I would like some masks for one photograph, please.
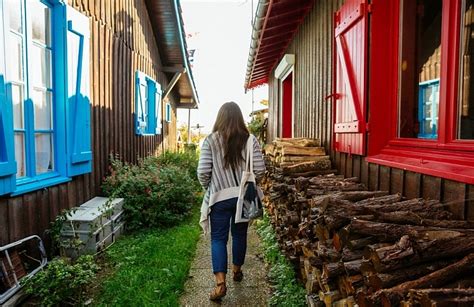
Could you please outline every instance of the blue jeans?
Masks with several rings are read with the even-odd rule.
[[[210,218],[211,230],[211,245],[213,270],[214,274],[220,272],[226,273],[228,264],[227,255],[227,244],[230,228],[232,236],[232,256],[233,264],[237,266],[242,266],[244,263],[247,245],[247,233],[248,223],[234,223],[236,210],[237,198],[232,198],[214,204],[211,208]]]

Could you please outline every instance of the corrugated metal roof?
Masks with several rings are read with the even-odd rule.
[[[281,58],[292,40],[298,28],[314,4],[314,0],[260,0],[258,4],[257,10],[253,26],[252,37],[248,60],[244,89],[250,89],[268,82],[268,76]]]
[[[180,102],[177,107],[188,108],[195,108],[199,105],[199,100],[195,85],[189,60],[181,11],[181,7],[178,0],[146,0],[147,7],[162,61],[162,65],[167,68],[184,68],[185,72],[176,85],[175,92],[179,93]],[[170,81],[175,73],[170,70],[164,72],[169,75]]]

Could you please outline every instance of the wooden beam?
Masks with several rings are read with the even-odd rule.
[[[165,100],[176,84],[181,76],[184,74],[185,69],[183,67],[182,70],[180,72],[176,72],[172,79],[165,90],[163,96],[162,100]]]

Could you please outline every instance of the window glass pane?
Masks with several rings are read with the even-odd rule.
[[[461,25],[461,36],[460,40],[461,44],[461,68],[460,70],[461,76],[459,100],[459,113],[458,138],[463,139],[474,139],[474,36],[474,0],[465,0],[462,15],[463,21]]]
[[[8,47],[11,57],[7,59],[9,67],[9,71],[8,72],[9,76],[8,78],[13,81],[23,81],[23,75],[22,70],[23,66],[22,59],[22,38],[14,34],[10,34],[10,43]]]
[[[17,178],[26,176],[25,175],[25,148],[24,137],[24,133],[18,132],[20,133],[15,133],[15,157],[17,165]]]
[[[13,85],[12,88],[12,102],[13,106],[14,122],[14,128],[17,129],[23,129],[24,127],[24,122],[23,101],[23,86],[19,85]]]
[[[20,0],[8,0],[3,4],[6,9],[8,13],[9,21],[9,25],[10,29],[17,32],[22,33],[22,1]]]
[[[51,93],[47,91],[39,90],[34,89],[32,94],[32,98],[34,105],[35,130],[52,130],[52,112]]]
[[[400,31],[400,77],[399,118],[399,136],[406,138],[437,138],[439,99],[439,92],[441,53],[442,0],[401,0],[402,8]]]
[[[32,71],[28,72],[31,78],[34,86],[39,86],[49,88],[51,87],[51,50],[34,45],[32,49],[31,55]]]
[[[32,39],[43,44],[50,46],[51,42],[50,35],[50,9],[45,5],[38,0],[28,0],[28,8],[30,15],[30,21],[32,25]]]
[[[35,134],[36,161],[36,174],[40,174],[52,171],[53,169],[53,145],[52,134],[41,133],[39,134]]]

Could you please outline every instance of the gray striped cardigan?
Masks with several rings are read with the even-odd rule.
[[[206,234],[209,229],[209,223],[208,218],[211,206],[217,202],[239,196],[239,189],[242,173],[245,169],[245,164],[244,160],[233,172],[232,168],[224,168],[224,153],[221,138],[217,131],[206,137],[202,145],[197,173],[200,182],[202,186],[206,191],[201,208],[201,213],[200,224]],[[253,167],[255,175],[258,181],[264,175],[265,167],[260,145],[255,136],[251,135],[253,139]],[[242,152],[242,156],[245,157],[246,147]]]

